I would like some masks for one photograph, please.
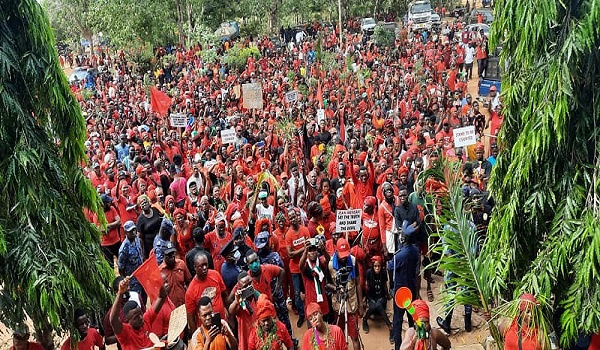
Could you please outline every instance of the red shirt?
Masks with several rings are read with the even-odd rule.
[[[228,231],[225,232],[224,238],[220,238],[217,233],[216,230],[212,231],[205,236],[204,245],[205,247],[211,254],[214,262],[215,270],[220,272],[222,266],[224,262],[224,258],[219,254],[223,247],[233,238],[231,233]]]
[[[324,348],[330,350],[348,350],[348,346],[346,342],[342,329],[335,325],[328,325],[329,329],[329,340]],[[309,328],[304,334],[302,341],[302,350],[314,350],[313,343],[315,340],[315,334],[314,328]]]
[[[144,348],[153,347],[153,342],[149,338],[149,334],[152,330],[151,326],[157,316],[152,307],[150,309],[146,311],[143,317],[144,321],[144,325],[138,330],[134,330],[128,323],[124,323],[121,332],[116,335],[117,339],[121,346],[122,350],[138,350]]]
[[[94,350],[96,345],[100,349],[104,346],[104,341],[102,335],[100,335],[97,329],[90,327],[87,332],[86,337],[78,342],[77,349],[82,350]],[[60,349],[63,350],[71,350],[71,337],[68,337],[63,344]]]
[[[214,311],[220,313],[223,319],[225,316],[225,306],[221,296],[223,291],[226,291],[226,287],[221,276],[217,271],[209,269],[205,281],[200,281],[197,277],[193,278],[185,294],[185,302],[187,314],[192,314],[197,315],[198,308],[197,304],[202,296],[207,296],[211,299]]]
[[[273,341],[270,345],[270,350],[283,350],[281,344],[285,345],[287,349],[293,349],[293,343],[291,338],[285,326],[281,321],[277,320],[275,324],[277,337]],[[265,344],[263,342],[264,339],[258,337],[257,332],[257,327],[252,327],[248,342],[248,350],[255,350],[262,349]]]
[[[116,227],[107,231],[109,232],[105,235],[102,235],[101,240],[101,246],[109,246],[120,242],[119,227]],[[112,205],[109,211],[105,212],[106,219],[108,223],[114,222],[116,217],[120,215]]]
[[[248,310],[241,309],[241,305],[236,317],[238,324],[238,349],[243,350],[247,350],[251,331],[256,321],[256,312],[257,308],[256,303],[256,299],[253,299],[250,303],[250,308],[254,311],[251,315]],[[238,284],[236,284],[231,292],[234,293],[238,290]]]
[[[164,302],[162,307],[160,311],[151,325],[151,331],[155,334],[160,338],[167,334],[169,325],[170,317],[171,313],[176,307],[170,299],[171,298],[167,298]]]
[[[309,278],[308,273],[313,274],[313,271],[309,267],[307,258],[306,270],[302,273],[302,277],[304,285],[305,295],[305,302],[304,300],[305,307],[312,302],[315,302],[319,304],[322,314],[329,314],[330,308],[327,297],[325,295],[325,290],[326,278],[319,282],[321,286],[321,292],[323,295],[323,301],[318,303],[317,299],[317,293],[315,280],[314,276]],[[324,258],[322,255],[317,261],[319,265],[324,274],[328,267]],[[317,282],[319,277],[316,277]]]
[[[121,196],[115,201],[118,209],[119,215],[123,224],[130,220],[137,223],[138,214],[135,209],[136,203],[128,199],[124,196]],[[127,208],[131,208],[128,212]]]
[[[253,285],[255,289],[260,293],[266,295],[269,300],[273,302],[271,287],[270,282],[279,276],[280,271],[280,267],[270,264],[265,264],[260,266],[261,270],[261,273],[257,281],[253,276]]]
[[[305,240],[310,238],[308,229],[304,226],[300,225],[297,231],[290,227],[286,235],[285,241],[292,251],[298,250],[305,246]],[[290,273],[300,273],[299,267],[300,255],[295,256],[297,257],[290,258]]]
[[[186,286],[191,283],[192,277],[184,261],[179,259],[175,259],[175,265],[173,269],[169,269],[164,261],[163,261],[159,267],[160,270],[167,280],[170,287],[169,298],[177,308],[185,303]]]

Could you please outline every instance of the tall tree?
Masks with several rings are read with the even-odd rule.
[[[55,31],[57,37],[59,33],[65,37],[60,39],[67,39],[72,41],[79,42],[82,37],[88,41],[92,50],[94,46],[93,37],[94,33],[91,9],[92,0],[43,0],[42,5],[47,12],[50,18],[50,22]]]
[[[107,305],[110,298],[107,288],[114,275],[101,254],[98,230],[85,219],[83,207],[88,208],[104,218],[98,196],[80,168],[86,158],[83,142],[86,134],[85,121],[58,62],[57,51],[48,19],[37,0],[6,0],[0,8],[0,158],[0,284],[2,288],[0,300],[0,319],[11,327],[23,321],[27,314],[33,321],[39,338],[48,348],[52,348],[52,331],[60,332],[72,328],[73,311],[77,306],[97,310]]]
[[[596,333],[600,328],[600,284],[597,279],[600,273],[600,87],[600,5],[597,0],[581,0],[571,1],[497,0],[495,22],[492,29],[492,39],[502,38],[502,63],[506,68],[503,75],[504,123],[499,138],[502,149],[492,175],[490,187],[498,204],[490,225],[487,244],[483,252],[492,277],[491,286],[500,296],[515,297],[525,290],[555,301],[552,310],[560,319],[558,331],[563,346],[572,341],[581,333]]]

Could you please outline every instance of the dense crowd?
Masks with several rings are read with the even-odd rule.
[[[317,27],[307,36],[287,36],[283,46],[265,37],[224,44],[219,47],[176,47],[157,50],[158,58],[169,51],[175,57],[150,72],[141,72],[122,55],[99,54],[77,59],[103,72],[71,85],[88,122],[86,148],[90,160],[83,171],[100,194],[108,224],[104,229],[93,214],[87,215],[102,231],[101,244],[106,260],[120,272],[112,287],[117,296],[102,325],[102,336],[90,326],[85,310],[77,310],[75,322],[81,336],[80,349],[117,343],[123,350],[155,347],[149,333],[166,336],[171,311],[185,304],[188,327],[174,348],[186,345],[193,349],[347,349],[349,343],[360,350],[360,328],[368,334],[371,315],[380,315],[389,327],[389,338],[396,348],[423,348],[421,333],[411,331],[402,336],[403,309],[394,304],[393,320],[386,313],[388,301],[400,287],[409,287],[415,300],[415,318],[426,326],[429,343],[448,349],[451,314],[437,322],[445,332],[429,327],[429,311],[420,294],[421,279],[426,283],[427,301],[434,301],[431,285],[433,270],[422,268],[435,258],[429,250],[433,208],[425,204],[425,194],[436,190],[436,183],[428,183],[418,174],[444,160],[463,163],[464,196],[474,198],[474,223],[484,232],[494,202],[484,194],[498,148],[494,140],[502,122],[501,101],[495,90],[479,99],[467,91],[475,60],[481,77],[488,54],[487,38],[483,33],[463,31],[460,23],[445,25],[440,33],[416,33],[402,27],[392,47],[376,46],[369,37],[347,30],[342,45],[332,28]],[[155,259],[165,282],[153,301],[133,273],[148,259]],[[261,57],[250,57],[242,70],[224,64],[223,57],[235,45],[258,48]],[[362,208],[361,230],[341,233],[336,224],[337,211]],[[261,83],[263,109],[245,109],[242,84]],[[148,89],[151,85],[173,99],[167,114],[152,111]],[[463,147],[454,146],[453,129],[474,125],[478,143]],[[184,114],[189,121],[186,127],[170,127],[169,114]],[[297,314],[297,326],[310,325],[305,334],[293,334],[289,313]],[[203,62],[202,50],[216,50],[216,62]],[[224,144],[221,131],[235,129],[233,141]],[[288,91],[299,91],[296,101],[285,100]],[[465,328],[470,331],[470,310],[465,310]],[[413,317],[406,315],[410,326],[414,327]]]

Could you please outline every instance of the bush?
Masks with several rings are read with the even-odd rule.
[[[226,55],[223,60],[229,67],[233,69],[237,69],[241,71],[245,69],[247,63],[248,57],[252,56],[256,59],[260,59],[261,55],[260,51],[255,47],[244,48],[237,45],[235,45],[227,51]]]
[[[395,33],[392,31],[387,29],[380,25],[378,25],[375,29],[373,36],[375,43],[379,46],[381,46],[390,47],[394,45],[395,37]]]

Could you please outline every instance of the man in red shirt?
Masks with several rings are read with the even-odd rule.
[[[117,210],[112,203],[114,199],[106,194],[102,194],[101,197],[103,208],[106,218],[107,224],[106,231],[102,231],[101,242],[102,250],[106,259],[112,267],[114,264],[114,258],[118,256],[119,249],[121,244],[120,233],[121,220]]]
[[[119,314],[121,310],[121,300],[123,296],[129,289],[129,281],[131,277],[128,276],[120,282],[118,292],[110,312],[110,323],[123,350],[138,350],[144,348],[152,347],[153,343],[148,336],[151,331],[151,325],[156,318],[162,307],[164,302],[167,297],[169,288],[167,283],[163,284],[160,290],[159,295],[152,307],[144,313],[136,301],[129,300],[122,306],[126,321],[124,324],[119,318]]]
[[[185,299],[186,287],[190,284],[192,277],[186,266],[185,261],[175,258],[176,248],[170,241],[165,247],[163,251],[164,259],[159,268],[163,277],[168,283],[170,287],[169,297],[175,306],[178,307],[185,303]]]
[[[256,318],[257,302],[260,293],[253,288],[252,278],[244,270],[239,274],[237,283],[233,288],[232,293],[234,296],[234,300],[229,307],[230,314],[235,315],[238,322],[238,334],[239,350],[247,350],[251,331],[253,326],[257,320]]]
[[[247,253],[245,258],[249,269],[248,272],[251,277],[254,288],[261,294],[265,294],[269,301],[273,302],[271,286],[271,282],[277,277],[277,282],[273,290],[278,290],[282,285],[285,275],[283,268],[270,264],[261,264],[258,255],[255,251],[250,249]]]
[[[76,309],[74,315],[74,324],[80,336],[80,339],[77,346],[77,349],[82,350],[92,350],[96,347],[100,348],[100,349],[104,348],[104,340],[96,328],[89,327],[89,322],[88,317],[86,313],[83,309]],[[65,341],[61,347],[61,350],[72,350],[71,341],[71,336],[65,340]]]
[[[202,254],[197,254],[194,260],[194,266],[197,274],[188,287],[185,296],[185,301],[188,323],[188,328],[193,330],[197,329],[198,324],[198,302],[202,296],[208,296],[210,299],[215,311],[220,313],[222,318],[226,319],[224,300],[228,297],[224,282],[220,274],[217,271],[208,269],[208,260],[206,256]]]
[[[300,224],[300,218],[299,213],[294,209],[288,210],[288,219],[290,223],[290,228],[289,228],[285,238],[287,246],[288,254],[290,258],[290,265],[289,265],[294,291],[295,304],[298,312],[299,318],[297,322],[297,327],[301,327],[305,320],[304,309],[304,304],[300,296],[300,295],[304,290],[302,282],[302,278],[300,273],[299,262],[302,255],[305,249],[305,240],[309,239],[310,237],[308,229],[304,226]]]
[[[325,295],[325,289],[328,288],[331,290],[336,288],[332,285],[326,285],[327,282],[325,276],[327,269],[327,265],[330,257],[325,248],[325,243],[321,240],[312,239],[305,241],[306,247],[300,261],[300,268],[302,272],[303,282],[305,289],[305,301],[307,305],[311,303],[316,302],[320,307],[321,312],[325,315],[329,315],[330,311],[330,306],[327,298]]]
[[[25,325],[20,326],[15,329],[13,333],[13,345],[9,350],[45,350],[40,343],[34,342],[30,342],[29,339],[30,335],[28,327]]]

